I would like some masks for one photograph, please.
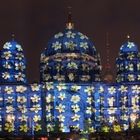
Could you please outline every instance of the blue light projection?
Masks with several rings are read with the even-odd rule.
[[[140,53],[139,53],[137,45],[133,42],[127,41],[129,42],[127,42],[121,46],[119,54],[119,58],[118,56],[116,63],[117,67],[117,82],[140,82]]]
[[[18,83],[20,84],[25,83],[27,82],[26,77],[26,62],[21,45],[19,45],[16,41],[12,40],[13,41],[7,42],[5,43],[2,50],[0,52],[0,82],[3,83],[11,83],[11,84],[13,83],[18,84]]]
[[[60,32],[57,34],[55,34],[53,38],[49,41],[47,46],[45,50],[41,55],[40,72],[41,81],[46,82],[67,82],[65,83],[72,82],[89,83],[93,81],[100,81],[100,73],[101,69],[100,62],[100,58],[97,52],[93,43],[88,38],[88,37],[77,31],[73,29],[65,29],[64,32]]]
[[[109,132],[111,127],[114,132],[123,131],[128,129],[131,123],[139,119],[140,113],[140,87],[139,83],[140,61],[139,53],[136,45],[132,42],[127,42],[121,47],[119,56],[116,62],[117,66],[117,83],[108,84],[101,81],[100,76],[101,67],[100,62],[100,58],[92,42],[83,34],[72,29],[67,29],[57,34],[50,40],[46,49],[41,55],[40,70],[40,74],[41,78],[40,83],[28,84],[25,82],[27,81],[25,72],[26,64],[22,48],[16,41],[7,42],[2,49],[0,59],[0,84],[0,135],[13,135],[17,136],[30,135],[43,135],[49,132],[56,132],[60,131],[65,132],[70,132],[71,128],[73,128],[81,131],[96,132]],[[133,73],[133,77],[129,75]]]

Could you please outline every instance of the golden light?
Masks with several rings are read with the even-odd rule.
[[[15,120],[15,116],[11,114],[8,114],[6,117],[6,121],[11,123]]]
[[[137,114],[131,114],[130,117],[131,121],[134,122],[135,122],[137,118]]]

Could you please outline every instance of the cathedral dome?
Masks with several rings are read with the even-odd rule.
[[[0,52],[0,68],[1,66],[0,73],[0,82],[3,83],[7,83],[11,84],[15,83],[22,84],[26,83],[27,79],[26,81],[26,61],[24,55],[23,50],[20,44],[19,44],[13,39],[12,41],[8,42],[5,43],[2,50]]]
[[[97,52],[96,51],[94,44],[90,40],[88,37],[77,31],[72,28],[70,27],[72,26],[67,26],[67,28],[62,32],[56,33],[53,37],[48,43],[47,47],[46,47],[44,52],[41,54],[40,71],[41,82],[46,82],[50,81],[52,82],[56,81],[71,82],[89,82],[98,81],[100,80],[99,75],[101,67],[100,66],[100,58]]]
[[[93,44],[88,38],[88,37],[77,31],[73,29],[65,29],[64,32],[60,32],[54,35],[54,36],[49,42],[46,49],[45,54],[46,56],[50,56],[55,54],[58,53],[76,53],[83,54],[81,53],[87,54],[91,56],[95,55],[96,54],[96,50]]]
[[[129,39],[126,43],[121,46],[120,50],[119,55],[116,61],[117,69],[117,82],[140,82],[140,59],[139,54],[138,47],[134,42],[130,42]]]

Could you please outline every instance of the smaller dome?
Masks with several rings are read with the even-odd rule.
[[[118,58],[116,59],[117,73],[117,79],[116,77],[117,82],[140,82],[140,69],[139,67],[140,61],[138,47],[134,42],[127,41],[126,43],[121,46]]]
[[[138,46],[133,42],[128,42],[130,41],[127,42],[121,46],[120,51],[120,53],[125,53],[134,52],[138,52]]]
[[[15,40],[11,40],[13,41],[7,42],[5,43],[2,50],[0,52],[0,82],[3,83],[17,83],[15,84],[19,83],[22,84],[26,83],[27,79],[26,81],[26,61],[24,55],[23,50],[20,44],[18,44]]]

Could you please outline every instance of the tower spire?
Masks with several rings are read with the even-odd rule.
[[[73,29],[74,27],[74,25],[72,21],[72,12],[71,11],[72,7],[70,6],[68,6],[68,16],[66,26],[67,29]]]
[[[109,35],[107,31],[106,36],[106,62],[105,69],[104,78],[103,78],[105,82],[110,83],[113,81],[112,70],[111,72],[110,58],[110,48],[109,39]]]
[[[109,70],[111,68],[110,63],[110,48],[109,39],[109,35],[107,31],[106,36],[106,62],[107,60],[106,68]]]

